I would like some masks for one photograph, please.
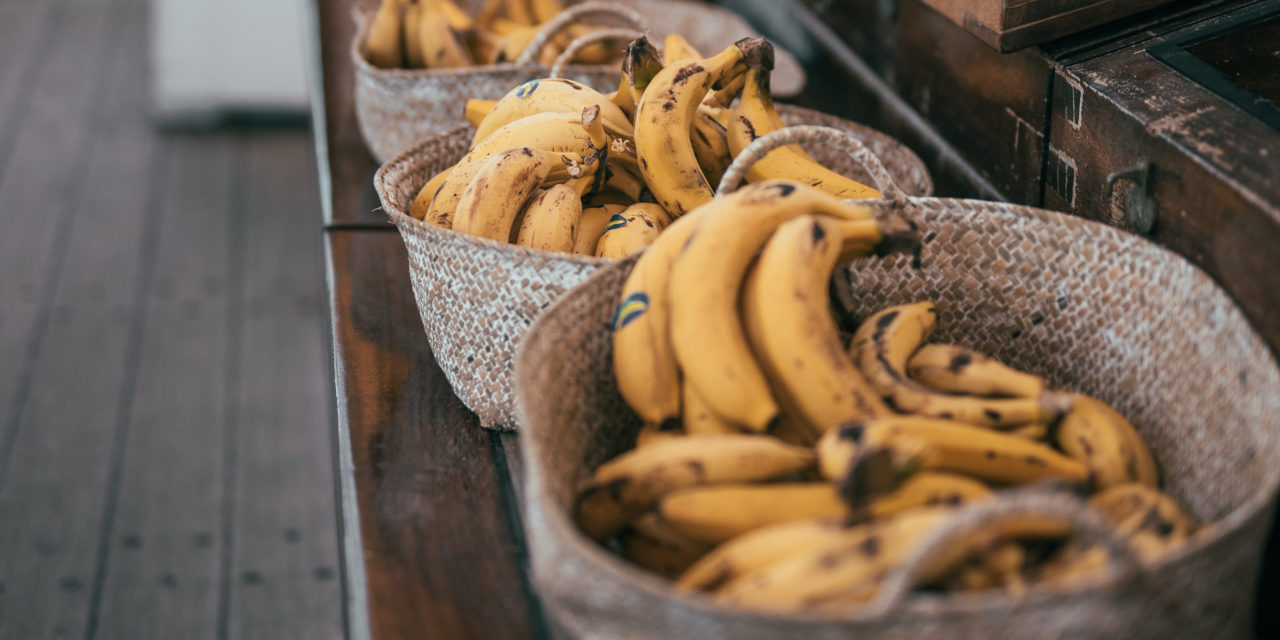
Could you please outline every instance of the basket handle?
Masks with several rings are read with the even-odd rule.
[[[547,77],[554,78],[563,77],[563,67],[568,65],[573,58],[584,48],[599,41],[614,39],[624,39],[633,40],[644,35],[641,31],[623,28],[602,28],[574,40],[554,61]]]
[[[570,6],[553,18],[547,21],[514,63],[520,66],[530,66],[538,54],[551,40],[559,32],[585,15],[595,14],[610,15],[622,18],[638,31],[645,32],[649,31],[649,25],[644,16],[632,9],[615,3],[594,0]]]
[[[1084,501],[1066,492],[1051,492],[1041,488],[1010,492],[997,498],[973,503],[963,508],[951,519],[927,534],[903,562],[886,576],[876,599],[868,604],[869,615],[886,615],[898,609],[906,600],[927,567],[937,560],[943,551],[952,547],[956,539],[975,532],[995,522],[1029,516],[1049,517],[1062,521],[1086,543],[1100,545],[1108,552],[1110,572],[1120,579],[1127,579],[1141,572],[1141,563],[1131,546],[1098,514]]]
[[[716,193],[717,196],[733,192],[740,186],[749,167],[771,151],[784,145],[805,142],[820,142],[848,150],[853,159],[867,170],[884,198],[898,204],[904,203],[907,197],[876,155],[857,138],[839,129],[816,125],[797,125],[783,128],[757,138],[741,151],[725,170]]]

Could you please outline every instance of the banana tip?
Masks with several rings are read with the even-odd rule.
[[[770,71],[774,68],[774,54],[773,45],[762,37],[744,38],[734,44],[743,52],[743,60],[748,68],[757,69],[762,69]]]

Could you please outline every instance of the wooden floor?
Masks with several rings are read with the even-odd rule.
[[[342,612],[331,452],[333,413],[323,277],[321,221],[311,135],[304,129],[230,127],[199,133],[158,133],[147,116],[147,0],[0,0],[0,640],[52,638],[267,639],[341,637]]]

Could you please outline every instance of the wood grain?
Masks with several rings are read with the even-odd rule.
[[[1013,51],[1072,34],[1136,13],[1166,4],[1172,0],[924,0],[924,2],[992,47],[1003,52]]]
[[[353,607],[367,601],[368,631],[379,640],[420,637],[426,628],[439,637],[540,637],[520,576],[519,549],[502,495],[507,480],[498,473],[489,436],[452,392],[429,351],[408,280],[407,257],[399,235],[364,231],[331,230],[327,233],[340,436],[352,465],[342,508],[345,527],[359,524],[359,549],[344,547],[345,561],[363,572],[363,584],[353,580],[352,587],[365,590],[348,596]],[[364,629],[353,628],[352,637],[363,637]]]

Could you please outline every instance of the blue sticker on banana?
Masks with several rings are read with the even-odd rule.
[[[625,217],[620,214],[613,214],[611,217],[603,232],[606,232],[624,227],[626,226],[627,222]]]
[[[649,304],[649,298],[647,294],[643,292],[637,292],[629,295],[618,305],[613,324],[613,330],[618,331],[634,320],[642,315],[647,311]]]
[[[532,94],[537,88],[539,84],[539,80],[535,78],[524,83],[517,88],[514,95],[519,98],[525,98]]]

